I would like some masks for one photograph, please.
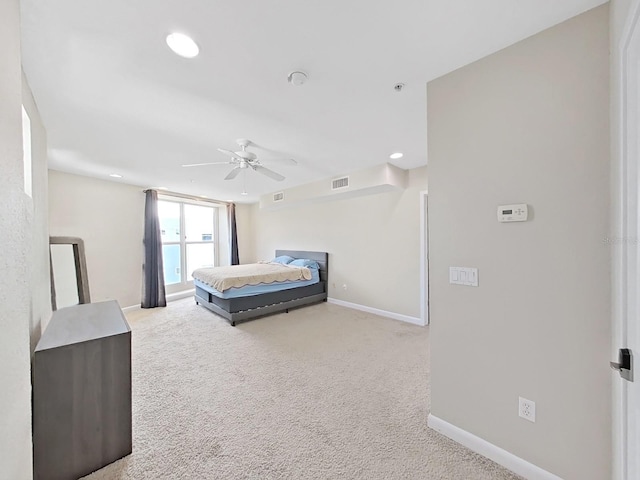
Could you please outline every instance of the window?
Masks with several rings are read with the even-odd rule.
[[[162,244],[165,283],[169,294],[190,287],[193,280],[191,274],[196,268],[216,266],[217,242],[217,223],[218,207],[180,201],[166,200],[159,200],[158,205]]]

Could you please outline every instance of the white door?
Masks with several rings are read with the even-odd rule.
[[[613,85],[619,92],[620,109],[619,126],[619,136],[612,139],[616,144],[619,155],[614,155],[613,161],[617,174],[614,178],[614,221],[616,236],[611,243],[614,248],[613,277],[613,301],[614,311],[612,360],[617,358],[619,348],[629,348],[633,355],[633,381],[626,380],[614,372],[613,384],[614,392],[614,478],[624,480],[640,480],[640,262],[640,145],[640,2],[633,2],[617,53],[620,60],[620,85]]]

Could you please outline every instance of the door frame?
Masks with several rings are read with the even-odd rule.
[[[428,210],[428,190],[420,191],[420,317],[423,326],[429,325],[429,299],[428,290],[429,286],[428,255],[428,222],[427,218]]]
[[[612,231],[614,235],[610,243],[612,247],[612,360],[616,360],[618,349],[627,346],[632,330],[638,327],[638,317],[640,302],[637,287],[640,283],[640,270],[638,260],[638,215],[640,211],[638,199],[640,195],[638,149],[640,120],[638,113],[640,97],[640,73],[637,67],[640,56],[640,2],[632,2],[619,43],[613,46],[614,66],[611,85],[616,90],[612,97],[614,108],[612,144]],[[637,430],[640,420],[634,410],[627,408],[627,394],[628,384],[615,374],[612,383],[612,447],[613,453],[612,478],[616,480],[635,480],[640,477],[640,467],[634,457],[628,455],[629,450],[638,446],[629,445],[629,433]]]

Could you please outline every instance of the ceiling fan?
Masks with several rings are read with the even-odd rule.
[[[183,164],[182,167],[193,167],[209,165],[218,165],[227,164],[235,166],[227,175],[224,179],[229,180],[233,179],[243,170],[250,168],[277,181],[281,181],[286,178],[278,173],[265,167],[258,159],[256,154],[247,150],[248,146],[252,145],[251,141],[247,139],[237,139],[236,142],[240,147],[240,151],[234,151],[218,148],[217,150],[233,158],[229,161],[225,162],[212,162],[193,164]],[[285,160],[292,165],[297,165],[296,161],[292,159]]]

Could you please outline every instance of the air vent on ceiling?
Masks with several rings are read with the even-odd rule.
[[[284,200],[284,192],[278,192],[273,194],[273,201],[275,202],[279,202]]]
[[[349,177],[347,176],[345,177],[344,177],[332,180],[332,190],[340,189],[349,187]]]

